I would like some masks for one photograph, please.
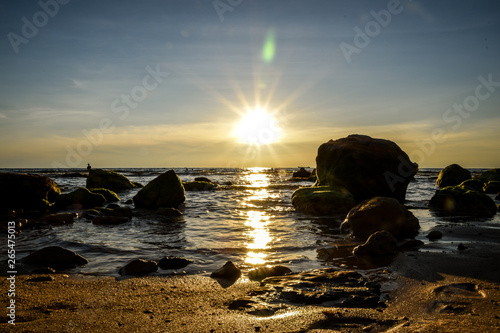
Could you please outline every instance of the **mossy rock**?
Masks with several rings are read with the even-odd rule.
[[[87,178],[86,185],[87,188],[103,188],[108,189],[112,191],[121,191],[138,187],[133,183],[126,177],[116,172],[107,170],[97,169],[91,169]]]
[[[182,182],[173,170],[170,170],[160,175],[145,186],[134,196],[133,200],[136,208],[157,209],[161,207],[171,207],[176,208],[185,201],[185,191]]]
[[[44,210],[50,206],[61,193],[60,189],[54,181],[47,177],[39,175],[10,173],[0,172],[0,211],[6,211],[18,209],[27,209]]]
[[[460,184],[467,180],[472,178],[471,172],[463,168],[457,164],[453,164],[448,166],[441,170],[438,177],[436,181],[436,186],[440,188],[444,188],[450,186],[455,186]]]
[[[59,196],[56,201],[56,205],[59,209],[63,209],[67,207],[75,205],[80,206],[85,209],[88,208],[100,207],[106,203],[105,197],[101,194],[97,193],[93,193],[85,188],[78,188],[72,192],[65,194]]]
[[[463,216],[486,217],[493,217],[496,213],[496,206],[493,200],[486,194],[477,191],[464,189],[458,186],[451,186],[438,190],[429,202],[429,208],[443,215],[450,216]]]
[[[201,181],[191,181],[187,182],[183,182],[183,184],[185,191],[208,191],[215,190],[218,186],[215,184],[211,182]]]
[[[120,201],[120,199],[118,195],[113,191],[103,188],[90,188],[89,191],[91,191],[93,193],[97,193],[103,195],[105,198],[107,203],[115,202]]]
[[[483,191],[488,194],[495,194],[500,192],[500,181],[490,181],[486,183],[483,188]]]
[[[459,187],[469,190],[474,190],[480,192],[484,191],[483,190],[484,182],[478,179],[468,179],[460,184]]]
[[[481,180],[485,183],[486,183],[490,181],[500,181],[500,168],[494,168],[496,169],[491,169],[484,172],[477,178]]]
[[[355,206],[354,196],[345,188],[338,186],[311,186],[297,189],[292,195],[291,199],[292,203],[296,210],[303,213],[317,216],[324,215],[330,215],[349,212],[349,210]]]

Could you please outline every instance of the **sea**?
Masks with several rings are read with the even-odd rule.
[[[186,191],[185,211],[181,217],[167,217],[143,210],[134,210],[134,215],[128,223],[114,226],[95,225],[85,218],[77,218],[73,224],[20,230],[16,236],[15,250],[18,261],[32,252],[43,247],[57,245],[74,251],[88,259],[90,263],[64,272],[102,276],[118,276],[118,270],[133,259],[159,260],[166,256],[177,256],[193,260],[191,264],[180,270],[159,270],[151,275],[166,275],[189,274],[208,275],[228,261],[232,261],[244,271],[262,266],[285,265],[293,271],[300,271],[326,267],[371,268],[351,254],[352,248],[341,246],[348,241],[348,235],[340,234],[340,227],[345,215],[315,217],[296,212],[291,203],[291,195],[298,187],[311,186],[313,182],[303,181],[291,181],[294,168],[251,168],[239,169],[217,168],[173,168],[182,181],[191,181],[198,177],[206,177],[219,184],[218,189],[213,191]],[[500,225],[500,214],[488,219],[454,218],[439,217],[427,209],[428,202],[436,190],[435,183],[440,169],[421,169],[409,185],[405,204],[419,220],[421,229],[417,239],[425,243],[418,251],[456,251],[458,242],[467,246],[468,239],[456,239],[452,236],[431,242],[424,236],[433,228],[440,225],[465,224],[469,225],[480,224],[482,228],[498,229]],[[79,187],[85,187],[86,178],[65,176],[71,173],[85,173],[85,169],[2,169],[0,171],[39,174],[53,179],[65,194]],[[170,168],[117,168],[112,170],[124,175],[132,181],[145,185]],[[137,193],[139,188],[118,192],[121,199],[118,204],[122,206]],[[481,173],[486,169],[473,169],[473,175]],[[6,255],[6,248],[2,246],[2,255]]]

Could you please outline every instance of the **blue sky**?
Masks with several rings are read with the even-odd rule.
[[[89,162],[96,167],[273,167],[305,165],[313,166],[317,148],[321,143],[355,133],[394,140],[423,167],[443,167],[454,162],[469,167],[499,167],[500,160],[500,3],[496,1],[329,1],[251,0],[116,1],[42,0],[49,13],[36,1],[0,3],[0,141],[0,167],[84,167]],[[268,145],[249,145],[236,140],[233,129],[247,109],[262,107],[274,115],[280,129],[279,140]],[[346,58],[341,45],[356,46],[357,31],[367,32],[368,43]],[[457,111],[453,106],[465,103],[472,111]],[[262,55],[267,37],[270,48],[267,59]],[[372,14],[378,13],[387,21],[382,25]],[[35,26],[37,33],[25,27],[27,21]],[[127,103],[122,96],[137,96]]]

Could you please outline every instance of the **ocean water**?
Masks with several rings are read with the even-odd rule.
[[[285,265],[294,271],[333,266],[360,268],[373,268],[361,262],[339,244],[345,244],[346,235],[340,233],[339,227],[345,216],[313,217],[296,212],[291,204],[291,195],[299,186],[311,186],[311,182],[289,182],[294,169],[264,169],[260,168],[242,169],[227,169],[179,168],[174,170],[183,181],[190,181],[197,177],[204,176],[221,185],[217,191],[186,192],[186,208],[182,217],[174,218],[159,216],[152,212],[144,210],[134,210],[134,216],[130,222],[116,226],[106,226],[94,225],[84,218],[76,219],[74,224],[22,230],[16,237],[16,258],[21,259],[33,251],[46,246],[58,245],[75,251],[90,260],[87,265],[69,270],[67,272],[95,275],[118,276],[118,269],[134,259],[158,260],[165,256],[180,256],[193,260],[192,264],[179,271],[159,269],[156,275],[183,274],[197,274],[208,275],[229,260],[233,261],[245,271],[261,265]],[[427,204],[436,189],[434,184],[440,169],[421,169],[409,186],[405,203],[420,221],[421,231],[417,238],[426,244],[419,251],[453,251],[458,241],[466,243],[468,239],[455,239],[451,237],[430,243],[424,235],[438,224],[446,225],[459,223],[480,224],[483,228],[500,228],[500,215],[490,219],[449,219],[436,216],[427,210]],[[64,173],[82,172],[81,169],[60,170],[52,169],[5,169],[1,171],[38,173],[49,177],[58,184],[64,193],[85,186],[86,178],[63,178]],[[112,169],[126,176],[132,181],[146,184],[168,169],[151,169]],[[121,200],[118,204],[125,206],[124,202],[135,195],[139,189],[118,192]],[[477,169],[472,172],[477,173],[485,170]]]

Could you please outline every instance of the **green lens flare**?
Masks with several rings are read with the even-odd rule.
[[[262,51],[262,57],[263,61],[267,63],[271,63],[273,61],[275,54],[276,44],[275,37],[275,33],[274,29],[269,29],[266,35]]]

